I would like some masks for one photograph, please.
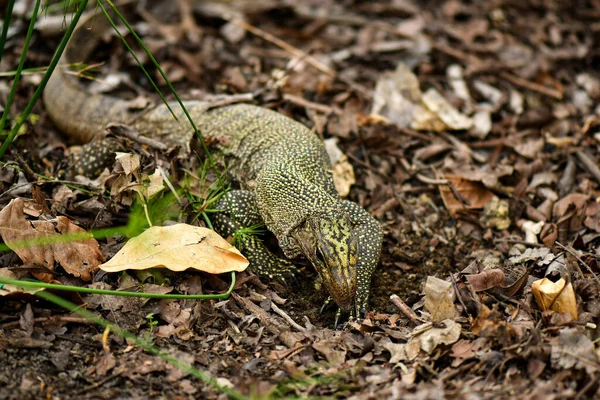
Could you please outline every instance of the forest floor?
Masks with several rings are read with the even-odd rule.
[[[391,1],[278,0],[252,1],[180,1],[185,19],[171,2],[139,2],[130,20],[183,99],[252,93],[253,102],[299,120],[324,139],[336,138],[346,173],[335,176],[343,187],[352,183],[348,161],[356,177],[347,197],[367,209],[383,225],[384,239],[380,265],[373,277],[370,310],[364,320],[346,322],[334,330],[335,308],[320,310],[326,297],[311,266],[299,260],[298,280],[287,285],[258,279],[250,272],[238,273],[234,295],[225,301],[157,300],[98,295],[68,295],[69,299],[150,342],[244,396],[270,398],[392,398],[415,399],[564,398],[600,397],[600,263],[600,49],[600,4],[599,0]],[[23,293],[12,293],[0,298],[0,399],[163,399],[228,398],[220,389],[202,382],[113,333],[103,339],[103,329],[79,316]],[[0,208],[22,198],[30,221],[63,216],[88,231],[127,224],[135,192],[118,180],[128,176],[118,162],[96,181],[59,182],[40,178],[55,176],[74,147],[51,123],[41,101],[0,167]],[[166,273],[162,285],[153,274],[97,272],[86,282],[57,265],[47,281],[85,287],[181,293],[216,293],[226,291],[230,275],[210,275],[202,272]],[[155,96],[152,87],[114,34],[97,49],[94,59],[104,80],[123,84],[117,96]],[[198,157],[157,151],[134,142],[131,149],[142,156],[136,179],[144,181],[161,165],[175,185],[203,168]],[[62,34],[62,9],[41,17],[27,57],[26,68],[47,66]],[[31,2],[17,2],[0,70],[15,71],[22,50]],[[8,251],[0,255],[0,272],[29,279],[39,268]],[[39,72],[24,75],[10,113],[17,117],[25,108],[42,76]],[[101,253],[109,260],[127,240],[119,235],[99,240]],[[202,225],[192,201],[168,219]],[[11,79],[0,80],[0,104],[5,105]],[[142,62],[160,83],[148,57],[141,55]]]

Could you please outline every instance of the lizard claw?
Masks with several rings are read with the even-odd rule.
[[[328,297],[323,304],[320,309],[319,314],[322,314],[327,306],[333,301],[332,297],[330,296],[328,296]]]

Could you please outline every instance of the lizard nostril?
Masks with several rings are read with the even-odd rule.
[[[317,261],[322,264],[325,264],[325,258],[319,248],[317,246],[316,251],[316,255],[315,253],[316,259]]]

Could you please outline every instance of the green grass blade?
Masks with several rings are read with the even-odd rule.
[[[121,14],[112,1],[107,0],[107,2],[134,37],[138,43],[144,50],[163,78],[182,109],[194,131],[201,143],[213,170],[218,176],[221,176],[210,152],[199,132],[197,127],[195,124],[183,102],[170,82],[159,64],[151,53],[146,47],[141,39],[127,21],[125,17]],[[101,0],[97,0],[99,5],[102,9],[106,16],[110,19],[104,7],[101,3]],[[162,95],[161,96],[166,105],[166,101]],[[158,93],[158,88],[153,84]]]
[[[160,299],[177,299],[198,300],[227,299],[231,294],[236,282],[236,277],[235,272],[231,272],[231,279],[232,281],[227,292],[219,294],[207,295],[192,295],[170,294],[163,294],[136,292],[121,291],[100,289],[87,288],[75,286],[52,284],[36,281],[32,281],[8,279],[0,276],[0,290],[5,285],[12,285],[25,288],[39,288],[73,292],[94,294],[101,295],[111,295],[125,297],[134,297]]]
[[[51,61],[49,66],[41,81],[28,104],[23,112],[20,116],[8,137],[4,142],[0,148],[0,159],[1,159],[22,126],[29,116],[38,99],[40,98],[47,83],[51,75],[56,67],[77,24],[87,5],[88,0],[81,0],[77,10]]]
[[[11,89],[8,96],[4,111],[0,120],[0,132],[3,132],[4,126],[8,117],[9,111],[12,104],[26,59],[30,41],[34,30],[35,24],[40,6],[42,0],[36,0],[23,47],[22,53],[17,68]],[[9,145],[18,131],[17,130],[13,136],[11,131],[11,134],[4,143]],[[4,144],[1,148],[5,148]],[[0,153],[0,159],[2,154]]]
[[[14,7],[15,0],[9,0],[6,10],[5,18],[3,24],[2,31],[0,35],[0,62],[1,62],[7,37],[8,29],[9,28],[12,16],[12,12]]]

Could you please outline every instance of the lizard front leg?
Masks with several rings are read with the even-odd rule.
[[[234,190],[225,194],[216,207],[224,212],[215,213],[211,218],[216,231],[224,237],[230,236],[241,229],[256,226],[264,226],[264,222],[256,207],[255,198],[252,192],[244,190]],[[239,237],[240,250],[246,257],[250,263],[251,270],[261,277],[276,278],[284,281],[295,274],[295,267],[289,260],[278,257],[268,250],[262,241],[254,235],[243,234]]]
[[[381,251],[383,235],[380,223],[365,210],[357,204],[343,199],[343,207],[349,216],[354,227],[354,232],[358,239],[358,261],[357,268],[358,274],[357,291],[355,301],[355,305],[352,313],[357,317],[364,317],[368,308],[368,302],[370,293],[371,277],[376,268],[379,261]]]

